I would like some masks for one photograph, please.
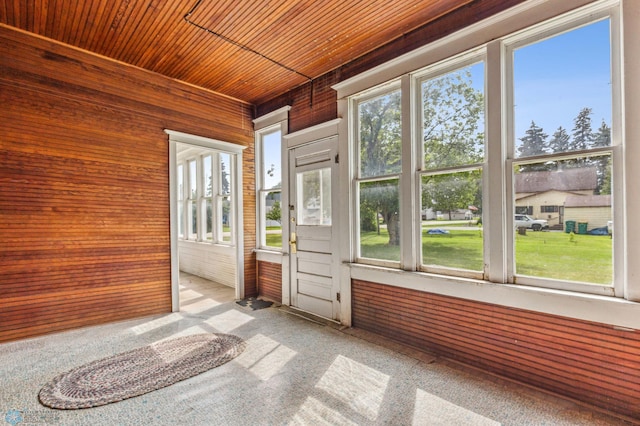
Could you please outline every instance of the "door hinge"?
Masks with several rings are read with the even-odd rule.
[[[339,154],[336,154],[335,157],[335,163],[339,163]]]
[[[340,292],[337,292],[336,296],[336,300],[339,302],[341,302],[341,296]]]

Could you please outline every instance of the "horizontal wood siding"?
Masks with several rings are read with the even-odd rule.
[[[616,329],[612,326],[421,292],[356,280],[352,280],[353,326],[378,333],[406,344],[456,360],[618,413],[640,419],[640,332]]]
[[[236,255],[236,248],[231,246],[227,246],[189,241],[179,241],[179,255],[180,270],[233,288],[235,289],[235,285],[237,276]]]
[[[0,342],[83,326],[171,311],[170,266],[168,138],[163,129],[167,128],[247,145],[253,142],[250,106],[137,68],[113,61],[5,26],[0,24],[0,119],[2,130],[0,145]],[[252,175],[245,175],[245,199],[254,197]],[[250,217],[255,208],[251,207],[244,210]]]
[[[258,261],[258,282],[259,296],[282,304],[282,265],[270,262]]]

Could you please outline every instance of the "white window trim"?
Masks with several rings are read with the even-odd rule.
[[[256,197],[256,245],[255,250],[258,260],[274,262],[276,258],[274,254],[279,253],[286,254],[288,251],[284,240],[286,235],[288,235],[288,220],[285,220],[285,206],[288,206],[288,184],[287,180],[288,172],[288,162],[286,156],[286,150],[284,146],[284,137],[288,132],[288,114],[291,108],[290,106],[286,106],[253,120],[255,133],[255,169],[256,175],[255,179]],[[281,189],[282,229],[283,240],[281,249],[267,246],[261,243],[265,237],[264,233],[265,225],[263,217],[263,211],[265,208],[262,201],[264,169],[262,139],[264,135],[279,130],[281,134],[281,172],[282,178]]]
[[[640,158],[640,144],[627,144],[623,148],[625,156],[623,165],[618,160],[614,178],[618,183],[617,187],[624,199],[615,212],[614,220],[624,237],[615,239],[616,273],[620,275],[624,299],[567,291],[498,283],[508,281],[503,268],[508,259],[502,249],[509,235],[505,232],[508,217],[501,213],[484,222],[485,233],[492,236],[485,241],[488,278],[493,282],[398,270],[366,265],[354,264],[354,236],[341,242],[342,279],[359,279],[467,299],[609,324],[626,328],[640,329],[640,304],[632,301],[640,301],[640,243],[640,221],[626,219],[635,217],[640,209],[640,196],[631,194],[631,183],[640,181],[640,168],[636,164]],[[608,1],[572,0],[557,2],[531,0],[480,22],[373,69],[333,86],[338,93],[338,115],[345,117],[352,113],[348,97],[482,45],[486,46],[487,55],[485,95],[487,99],[504,99],[506,95],[500,71],[504,64],[489,57],[502,57],[504,47],[501,38],[581,7],[593,11],[620,6],[622,42],[620,47],[613,46],[612,61],[621,64],[621,81],[614,93],[620,100],[627,118],[640,116],[640,98],[624,93],[640,93],[640,53],[637,48],[640,42],[640,2],[632,0]],[[488,146],[484,188],[506,186],[504,149],[495,143]],[[507,140],[508,130],[502,109],[506,102],[488,102],[486,127],[487,139]],[[619,117],[620,140],[640,140],[640,120],[626,119],[614,106],[613,116]],[[352,137],[354,130],[353,119],[340,125],[340,151],[348,153],[352,160],[355,156]],[[483,197],[487,203],[503,205],[507,202],[504,192],[485,192]],[[353,182],[355,164],[351,161],[341,162],[341,176],[349,182]],[[342,198],[354,202],[353,183],[341,190]],[[355,215],[345,213],[341,216],[353,228]],[[620,60],[623,51],[624,63]]]

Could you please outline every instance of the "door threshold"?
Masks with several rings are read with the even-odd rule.
[[[291,306],[281,305],[276,308],[288,314],[294,315],[320,325],[329,326],[333,328],[341,330],[348,327],[341,324],[337,321],[326,318]]]

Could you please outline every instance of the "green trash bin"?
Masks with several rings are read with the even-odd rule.
[[[579,222],[578,225],[578,234],[587,234],[587,227],[588,223],[584,222]]]
[[[577,222],[568,220],[566,221],[565,222],[565,232],[568,233],[575,232],[575,227],[576,223]]]

